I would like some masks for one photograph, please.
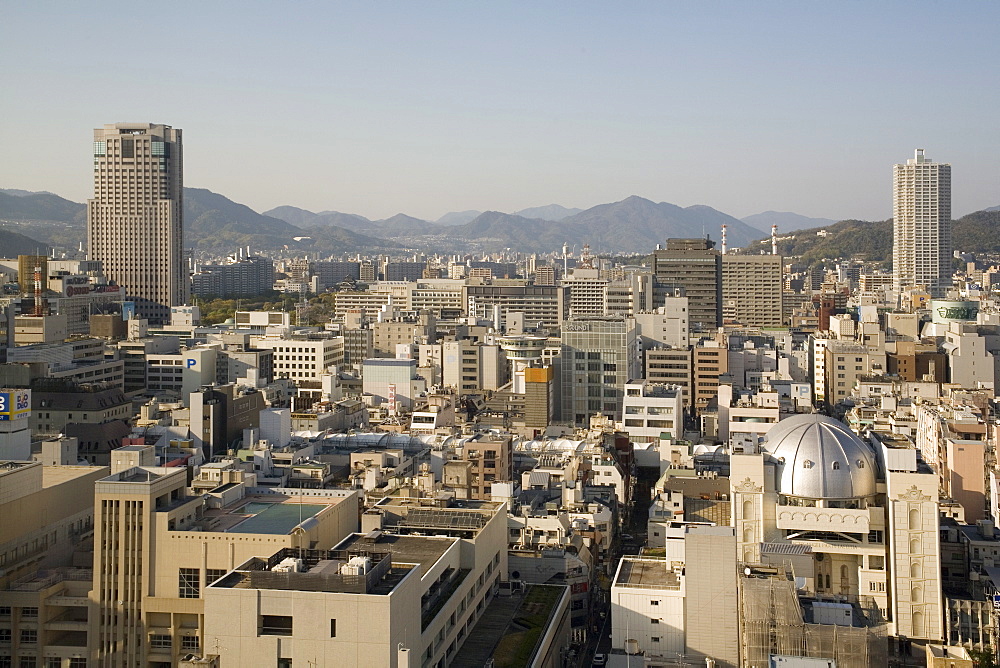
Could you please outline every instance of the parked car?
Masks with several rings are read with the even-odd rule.
[[[592,666],[605,666],[607,662],[607,655],[600,653],[594,655],[592,662]]]
[[[633,535],[629,534],[621,534],[621,540],[627,542],[631,542],[635,541],[635,537]]]

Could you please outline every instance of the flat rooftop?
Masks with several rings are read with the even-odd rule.
[[[215,583],[214,587],[245,589],[314,591],[341,593],[389,595],[401,581],[416,568],[419,578],[430,570],[458,539],[446,537],[386,535],[376,531],[366,535],[353,534],[331,550],[314,550],[291,548],[282,549],[269,559],[253,558]],[[370,558],[370,570],[361,574],[344,574],[340,568],[352,558],[360,556]],[[289,558],[301,561],[302,570],[290,572],[277,568]],[[460,571],[459,583],[468,571]]]
[[[351,534],[333,549],[354,552],[391,552],[393,562],[417,564],[422,577],[458,539],[450,537],[380,534],[374,539],[362,534]]]
[[[674,572],[668,569],[668,563],[663,559],[623,558],[618,571],[614,585],[639,588],[651,588],[680,590],[680,580]]]
[[[201,523],[202,530],[237,533],[284,535],[289,534],[298,524],[315,516],[336,503],[316,503],[322,498],[308,497],[301,503],[298,498],[273,495],[247,495],[229,506],[223,508],[206,510]],[[337,503],[343,499],[336,499]]]

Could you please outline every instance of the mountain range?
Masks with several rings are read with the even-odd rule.
[[[845,229],[855,230],[853,241],[841,247],[882,257],[881,246],[891,242],[891,233],[866,241],[867,224],[851,220],[825,226],[827,237],[801,233],[789,234],[788,229],[808,230],[828,221],[785,212],[764,212],[741,220],[704,205],[682,207],[665,202],[655,202],[638,196],[581,210],[554,205],[526,209],[516,213],[466,211],[450,213],[433,222],[401,213],[383,220],[370,220],[360,215],[333,211],[313,212],[293,206],[281,206],[262,213],[207,189],[184,188],[186,244],[206,253],[227,253],[242,245],[264,250],[310,251],[322,255],[364,252],[398,252],[414,250],[445,253],[470,253],[508,249],[521,252],[559,252],[565,243],[578,250],[587,243],[595,253],[646,253],[671,237],[709,237],[718,240],[722,224],[727,226],[729,248],[746,247],[755,240],[767,239],[770,224],[778,224],[781,236],[795,238],[780,249],[785,254],[834,251],[838,244],[817,244]],[[12,190],[0,190],[0,217],[9,232],[16,234],[4,248],[34,249],[43,246],[74,249],[85,240],[86,206],[46,192]],[[956,221],[955,239],[971,240],[965,247],[973,252],[998,245],[990,209]]]
[[[594,252],[644,252],[664,242],[666,238],[708,235],[717,238],[721,224],[727,224],[730,244],[743,245],[763,236],[764,232],[710,207],[699,205],[684,208],[664,202],[657,203],[634,195],[619,202],[599,205],[586,210],[572,209],[556,205],[526,209],[516,213],[463,211],[446,214],[436,223],[400,214],[384,220],[370,221],[360,216],[335,212],[313,213],[285,205],[264,213],[311,230],[350,223],[354,230],[377,237],[392,239],[408,247],[449,252],[462,252],[470,250],[495,251],[507,248],[523,252],[553,252],[568,244],[578,248],[588,242]]]

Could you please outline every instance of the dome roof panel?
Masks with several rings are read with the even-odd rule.
[[[875,459],[871,450],[863,441],[841,422],[819,414],[807,414],[789,417],[781,421],[766,434],[762,447],[778,460],[777,491],[785,495],[817,499],[845,499],[872,496],[876,491],[876,478]]]

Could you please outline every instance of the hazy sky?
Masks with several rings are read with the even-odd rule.
[[[90,156],[93,127],[117,121],[153,121],[184,129],[186,186],[208,188],[262,211],[282,204],[384,217],[400,212],[433,219],[451,210],[512,210],[552,203],[583,208],[635,194],[684,206],[703,203],[739,217],[774,208],[817,217],[883,219],[891,216],[891,166],[922,146],[933,160],[952,163],[954,216],[1000,203],[1000,2],[614,2],[394,2],[262,2],[80,3],[35,1],[6,3],[0,15],[0,142],[0,187],[49,190],[81,202],[91,195]]]

